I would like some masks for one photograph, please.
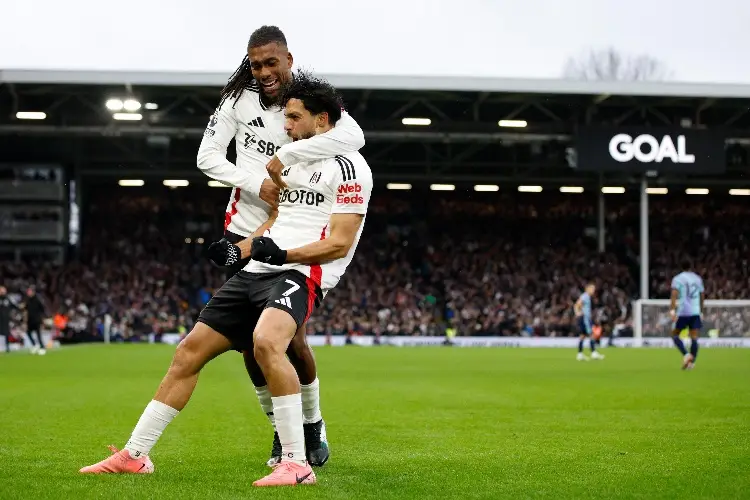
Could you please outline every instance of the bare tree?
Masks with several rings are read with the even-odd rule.
[[[592,50],[577,57],[572,57],[568,59],[564,67],[563,76],[568,79],[587,80],[622,81],[655,81],[668,79],[673,75],[662,61],[647,55],[631,55],[620,52],[612,47],[603,49]]]

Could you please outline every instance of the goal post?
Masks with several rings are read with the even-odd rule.
[[[702,318],[703,322],[703,334],[710,338],[750,338],[750,300],[705,300]],[[637,348],[643,346],[646,338],[662,338],[671,336],[672,322],[669,313],[670,300],[664,299],[640,299],[633,302],[633,327],[634,343]]]

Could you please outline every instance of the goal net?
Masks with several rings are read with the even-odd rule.
[[[702,332],[704,336],[711,338],[750,338],[750,300],[705,300],[702,318],[703,326]],[[669,313],[670,300],[647,299],[649,300],[635,300],[633,310],[633,330],[637,345],[642,343],[644,339],[658,337],[662,338],[671,336],[672,322]]]

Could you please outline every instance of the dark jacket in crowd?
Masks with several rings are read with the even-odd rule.
[[[26,308],[29,327],[36,327],[40,326],[43,320],[45,312],[44,305],[39,297],[36,294],[26,299]]]

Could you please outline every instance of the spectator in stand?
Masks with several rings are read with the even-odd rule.
[[[35,287],[31,286],[26,291],[27,298],[24,305],[26,315],[27,329],[27,334],[32,345],[32,353],[37,353],[42,355],[46,352],[41,333],[42,323],[45,316],[45,308],[44,304],[36,292]],[[33,338],[36,333],[37,341]]]
[[[4,286],[0,286],[0,336],[4,337],[6,352],[10,352],[11,324],[11,313],[19,308],[8,298],[7,290]]]

